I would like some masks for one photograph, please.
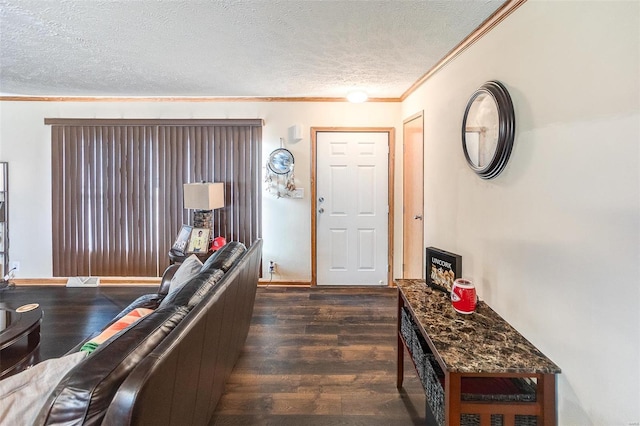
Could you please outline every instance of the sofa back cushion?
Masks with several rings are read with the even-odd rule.
[[[190,279],[180,287],[177,291],[171,292],[160,302],[160,307],[173,306],[181,306],[191,309],[201,301],[205,295],[209,293],[222,279],[225,273],[243,256],[247,249],[242,243],[236,242],[231,242],[226,245],[207,260],[198,274]]]
[[[188,312],[185,307],[172,306],[163,309],[159,309],[138,321],[134,326],[125,330],[118,337],[107,344],[99,346],[94,352],[81,362],[60,381],[41,409],[36,424],[66,424],[84,424],[89,425],[100,424],[109,405],[119,386],[134,368],[178,325]]]
[[[204,272],[210,269],[219,269],[226,273],[233,265],[247,250],[245,245],[237,241],[233,241],[228,243],[206,260],[201,268],[201,272]]]
[[[219,269],[226,273],[232,265],[237,261],[246,250],[244,244],[237,242],[230,242],[222,247],[211,255],[203,264],[201,263],[197,271],[204,272],[210,270]],[[172,264],[164,272],[158,292],[159,296],[164,297],[170,292],[170,288],[176,287],[174,277],[178,275],[178,271],[183,268],[183,264]],[[189,270],[195,269],[189,266]]]
[[[224,276],[224,271],[217,269],[213,269],[199,274],[187,282],[178,290],[167,295],[162,301],[159,306],[160,308],[172,306],[179,307],[183,307],[190,310],[201,301],[204,296],[211,291]]]

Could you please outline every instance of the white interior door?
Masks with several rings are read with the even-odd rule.
[[[317,132],[317,181],[316,192],[317,196],[316,223],[317,285],[386,285],[388,274],[388,175],[389,135],[385,132]]]

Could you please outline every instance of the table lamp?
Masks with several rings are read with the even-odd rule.
[[[189,183],[183,185],[184,199],[184,208],[193,210],[193,226],[196,228],[206,228],[211,229],[213,236],[213,209],[224,208],[224,183],[218,182],[203,182],[201,183]]]

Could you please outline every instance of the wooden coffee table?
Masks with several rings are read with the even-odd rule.
[[[33,363],[35,352],[40,343],[40,326],[43,315],[43,312],[37,304],[29,304],[14,309],[12,308],[0,305],[0,379],[16,372]]]

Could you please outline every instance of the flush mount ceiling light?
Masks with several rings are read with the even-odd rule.
[[[351,91],[347,96],[347,100],[352,103],[362,103],[368,100],[368,95],[363,91]]]

